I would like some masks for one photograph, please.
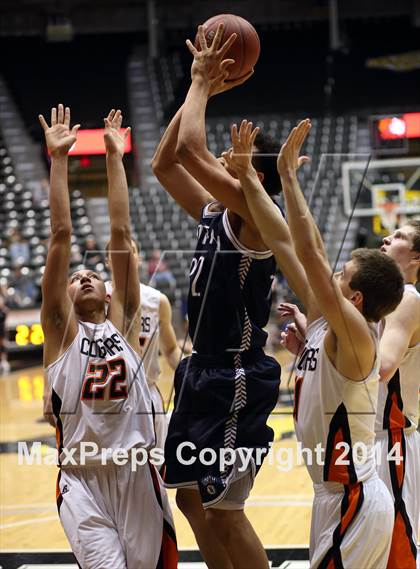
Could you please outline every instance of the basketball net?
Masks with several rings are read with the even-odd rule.
[[[380,210],[380,216],[382,225],[389,233],[393,233],[398,224],[398,220],[397,211],[399,204],[394,202],[383,202],[377,206]]]

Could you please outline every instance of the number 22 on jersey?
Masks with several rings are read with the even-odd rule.
[[[99,363],[90,363],[82,385],[81,400],[87,401],[90,400],[111,400],[126,399],[128,396],[126,365],[123,358],[117,358],[117,359],[106,361]]]

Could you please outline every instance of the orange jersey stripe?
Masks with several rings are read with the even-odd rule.
[[[343,536],[350,524],[354,518],[357,512],[358,507],[362,488],[360,484],[349,485],[348,507],[341,520],[341,524],[340,533]]]
[[[413,553],[413,549],[411,541],[411,536],[406,535],[408,529],[400,512],[398,512],[394,524],[390,555],[388,559],[387,569],[416,569],[416,557]]]

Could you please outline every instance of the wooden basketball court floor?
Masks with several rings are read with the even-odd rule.
[[[41,441],[43,455],[50,453],[55,444],[55,430],[42,420],[43,375],[41,366],[19,371],[0,378],[0,549],[0,553],[8,551],[69,551],[68,543],[59,521],[55,503],[56,466],[42,464],[18,465],[17,441]],[[290,360],[282,351],[279,356],[283,369],[282,378],[281,403],[269,421],[275,432],[273,450],[277,457],[271,464],[266,460],[257,478],[246,508],[246,512],[266,548],[271,549],[280,547],[292,550],[308,547],[311,507],[313,494],[311,482],[304,466],[296,466],[296,441],[293,431],[293,422],[290,390],[286,388],[289,374],[287,370]],[[175,520],[179,549],[195,550],[197,546],[189,524],[175,505],[175,493],[171,490],[169,494]],[[166,364],[162,362],[163,373],[160,385],[164,398],[168,401],[171,390],[171,373]],[[291,453],[293,465],[287,465],[287,457]]]

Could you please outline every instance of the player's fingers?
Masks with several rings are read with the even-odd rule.
[[[220,65],[220,71],[225,72],[227,71],[227,67],[235,62],[233,59],[226,59],[222,61]]]
[[[115,114],[115,109],[111,109],[108,115],[107,119],[110,123],[112,121]]]
[[[227,164],[232,168],[234,169],[235,168],[235,164],[233,159],[234,151],[232,147],[229,150],[222,153],[222,156]]]
[[[294,314],[289,311],[284,309],[278,309],[279,317],[282,319],[286,318],[290,318]]]
[[[254,73],[254,69],[253,69],[244,76],[240,78],[235,80],[231,80],[230,83],[232,86],[232,87],[241,85],[242,84],[250,78]],[[234,62],[233,58],[232,60],[224,60],[226,61],[230,61]]]
[[[199,52],[188,38],[186,41],[186,44],[189,50],[192,54],[194,56]]]
[[[311,162],[311,158],[305,155],[306,156],[303,156],[299,157],[298,162],[298,167],[300,167],[306,163],[307,163]]]
[[[119,120],[120,114],[121,116],[121,111],[118,109],[117,109],[114,114],[112,120],[115,121]]]
[[[299,151],[303,144],[310,129],[310,123],[308,119],[304,119],[306,120],[300,122],[298,126],[296,138],[296,143],[298,150],[299,148]]]
[[[301,130],[295,144],[295,150],[298,155],[300,154],[303,145],[305,141],[307,135],[309,131],[307,127],[305,125]],[[301,162],[304,163],[305,161]]]
[[[288,312],[283,311],[279,311],[279,316],[280,320],[289,319],[292,315]]]
[[[51,126],[55,126],[57,123],[57,111],[56,107],[53,107],[51,110]]]
[[[214,36],[211,45],[211,47],[213,51],[217,51],[219,47],[223,35],[224,29],[224,24],[220,23],[217,28],[216,34]]]
[[[70,109],[69,107],[65,107],[64,118],[64,123],[69,129],[70,125]]]
[[[293,310],[297,308],[297,305],[292,303],[283,302],[279,304],[279,309],[282,308],[288,309],[292,309]]]
[[[306,124],[303,120],[298,126],[295,141],[295,146],[297,151],[299,153],[305,138]]]
[[[295,146],[297,145],[299,140],[301,137],[302,128],[304,124],[304,121],[300,121],[295,128],[296,129],[294,134],[293,141],[293,142]]]
[[[241,142],[244,140],[246,133],[246,129],[248,122],[246,119],[243,119],[240,126],[239,135]]]
[[[71,130],[71,134],[75,136],[77,135],[77,133],[81,126],[80,124],[76,124],[76,126],[75,124]]]
[[[290,143],[294,151],[298,151],[300,147],[299,142],[302,137],[302,128],[304,128],[304,121],[300,121],[297,126],[292,130],[294,130],[293,135],[291,139],[291,143]]]
[[[233,145],[235,146],[237,145],[239,141],[238,134],[238,128],[236,123],[232,125],[231,130],[231,137]]]
[[[59,124],[62,124],[64,121],[64,108],[62,104],[59,104],[58,107],[58,116],[57,120]]]
[[[250,138],[250,146],[252,147],[254,144],[256,137],[258,134],[260,130],[260,128],[259,127],[255,127],[255,128],[252,132]]]
[[[122,122],[122,117],[121,110],[118,109],[115,114],[113,121],[113,127],[114,125],[117,129],[118,128],[121,126]]]
[[[250,138],[253,127],[253,123],[251,121],[247,123],[246,130],[246,140],[248,144]]]
[[[48,128],[49,128],[47,123],[45,119],[41,113],[40,115],[38,115],[39,120],[42,127],[45,132]]]
[[[218,51],[218,56],[223,57],[224,55],[229,49],[236,40],[238,34],[234,33],[233,33],[226,41]]]
[[[204,28],[201,24],[199,27],[198,25],[198,37],[199,43],[201,50],[203,50],[207,48],[207,42],[205,37]]]
[[[296,127],[294,127],[289,134],[282,148],[291,146],[293,142],[296,130]]]
[[[131,131],[131,127],[127,127],[124,133],[124,139],[128,139],[127,138],[129,135]]]

